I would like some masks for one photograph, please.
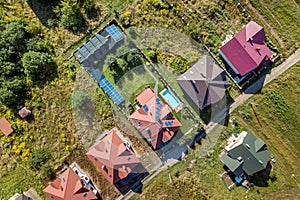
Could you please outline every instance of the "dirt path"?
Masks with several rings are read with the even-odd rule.
[[[262,22],[268,27],[271,32],[271,33],[278,42],[281,47],[284,47],[285,46],[283,40],[281,39],[276,31],[265,19],[252,5],[249,0],[246,0],[245,2],[248,7]],[[275,19],[276,21],[276,18]]]

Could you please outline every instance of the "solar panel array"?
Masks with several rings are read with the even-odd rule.
[[[113,39],[117,42],[123,39],[123,36],[116,27],[115,25],[110,25],[112,26],[108,26],[105,30],[113,37]]]
[[[114,87],[105,77],[100,71],[101,70],[97,69],[93,71],[92,71],[91,75],[98,83],[110,97],[117,105],[120,105],[124,100],[124,98]]]
[[[103,76],[103,78],[98,82],[99,84],[105,91],[116,104],[119,105],[124,101],[124,97],[120,94],[108,80]]]
[[[77,60],[81,63],[85,60],[97,50],[103,47],[104,49],[104,44],[105,44],[109,41],[106,37],[106,34],[108,34],[112,37],[115,42],[109,42],[110,44],[108,45],[112,48],[115,44],[116,43],[122,40],[124,37],[120,31],[119,31],[115,25],[111,25],[106,28],[100,33],[96,33],[94,37],[91,38],[79,48],[77,50],[74,54]],[[105,50],[101,49],[104,51],[108,51],[109,50]]]

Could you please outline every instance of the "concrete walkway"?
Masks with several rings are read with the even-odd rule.
[[[155,81],[154,93],[157,94],[158,94],[158,80],[154,75],[148,68],[147,65],[149,64],[145,65],[144,66],[144,67],[148,73],[152,76]]]

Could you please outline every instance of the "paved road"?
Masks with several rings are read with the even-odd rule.
[[[224,119],[239,106],[243,104],[252,96],[260,90],[262,86],[264,86],[269,83],[273,80],[275,79],[299,61],[300,61],[300,48],[293,54],[284,62],[272,70],[270,74],[268,74],[264,77],[261,78],[254,83],[248,88],[246,89],[244,93],[235,98],[233,104],[229,105],[221,112],[212,119],[213,122],[211,122],[207,125],[204,128],[208,136],[211,131],[219,124],[223,124]],[[148,177],[143,181],[143,185],[147,183],[161,172],[178,162],[179,161],[173,158],[166,161],[164,165],[163,165],[154,173]],[[129,199],[134,193],[131,191],[124,196],[120,196],[119,199]],[[226,110],[230,110],[227,113]]]

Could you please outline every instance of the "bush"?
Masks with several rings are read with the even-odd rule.
[[[26,45],[27,45],[27,50],[30,51],[34,51],[47,52],[50,45],[50,42],[47,40],[45,40],[39,37],[35,37],[30,39],[29,39]]]
[[[50,157],[49,153],[43,149],[39,149],[35,151],[34,151],[31,157],[29,157],[28,162],[28,163],[30,167],[35,169],[39,169],[47,162]]]
[[[41,167],[40,172],[40,177],[43,179],[48,178],[52,175],[53,171],[52,166],[51,168],[50,164],[45,164]]]

